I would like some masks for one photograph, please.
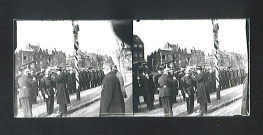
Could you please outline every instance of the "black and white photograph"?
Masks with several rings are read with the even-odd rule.
[[[78,117],[120,117],[133,116],[132,73],[132,20],[88,20],[16,20],[17,26],[16,37],[17,47],[14,53],[14,94],[13,98],[14,114],[15,118]]]
[[[249,33],[247,27],[249,21],[245,19],[192,19],[188,20],[139,20],[133,21],[133,103],[134,117],[187,117],[240,116],[250,116],[250,110],[249,59],[249,42],[247,38]]]

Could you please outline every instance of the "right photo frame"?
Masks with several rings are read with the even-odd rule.
[[[134,117],[197,117],[232,116],[250,116],[250,62],[249,58],[250,50],[250,19],[197,19],[193,20],[133,20],[133,52],[132,56],[133,66],[133,105]]]

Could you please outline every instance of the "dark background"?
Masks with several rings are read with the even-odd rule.
[[[200,0],[198,2],[194,0],[188,1],[179,0],[175,1],[168,0],[164,2],[152,2],[132,1],[126,2],[122,1],[114,2],[107,2],[100,0],[95,0],[86,2],[86,0],[74,0],[74,2],[58,0],[57,1],[49,0],[45,0],[34,2],[37,0],[0,0],[0,45],[1,55],[0,60],[1,64],[0,89],[0,134],[23,134],[28,135],[57,134],[69,134],[73,135],[78,134],[87,134],[88,131],[91,134],[108,134],[112,132],[115,134],[140,134],[160,134],[217,134],[235,134],[239,135],[246,134],[262,134],[262,114],[263,84],[261,80],[263,76],[262,67],[263,60],[261,43],[263,37],[262,33],[263,3],[259,1],[238,1],[234,0],[228,1],[220,1],[210,0],[206,1]],[[171,118],[83,118],[55,118],[25,119],[21,118],[17,119],[13,119],[13,56],[14,46],[13,19],[40,20],[68,20],[74,19],[83,20],[130,19],[207,19],[210,18],[223,18],[227,19],[242,18],[250,18],[251,32],[250,60],[251,84],[251,117],[219,117],[203,118],[199,117],[187,118],[181,118],[177,117]]]

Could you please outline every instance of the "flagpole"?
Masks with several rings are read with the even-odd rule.
[[[217,100],[220,100],[220,95],[219,80],[219,75],[218,62],[218,58],[219,54],[218,56],[219,47],[218,34],[219,26],[216,19],[212,19],[213,31],[214,47],[215,52],[214,55],[215,65],[214,69],[215,68],[216,84],[216,94]]]

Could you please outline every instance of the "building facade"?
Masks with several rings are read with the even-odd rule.
[[[132,59],[133,63],[144,62],[145,62],[144,55],[144,44],[143,42],[138,35],[133,35],[133,46],[132,51],[133,49],[132,53],[133,51],[132,55]]]
[[[44,50],[40,48],[40,45],[34,45],[28,44],[25,49],[21,50],[18,51],[20,52],[15,52],[15,68],[17,69],[18,67],[29,68],[36,70],[45,69],[50,66],[52,67],[55,66],[59,65],[64,66],[66,63],[66,57],[65,53],[60,51],[56,51],[56,49],[52,50]]]
[[[163,48],[153,52],[149,55],[147,57],[147,62],[149,69],[153,71],[155,70],[161,65],[166,67],[178,69],[183,67],[184,68],[188,66],[192,66],[197,65],[204,66],[205,62],[205,56],[203,51],[199,50],[195,50],[195,48],[191,49],[186,49],[188,48],[181,49],[178,44],[174,44],[166,43]]]

